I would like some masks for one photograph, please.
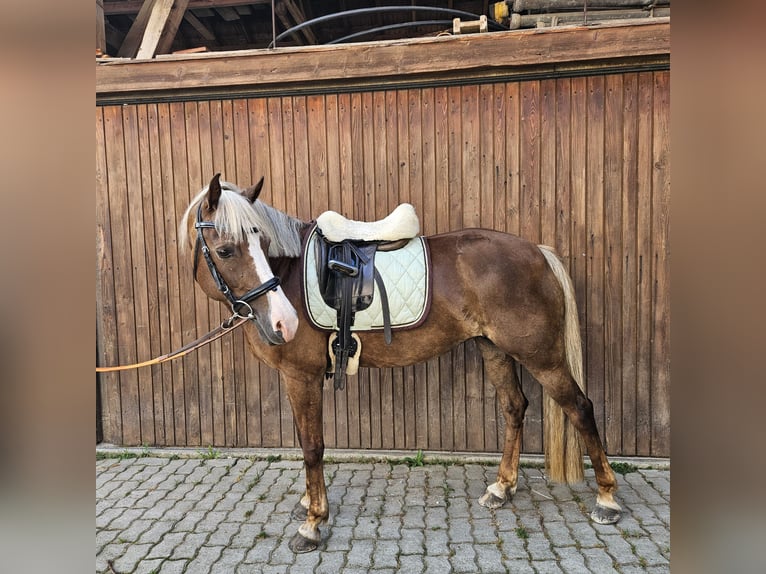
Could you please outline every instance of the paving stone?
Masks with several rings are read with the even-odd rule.
[[[351,540],[351,548],[347,557],[347,565],[354,567],[358,567],[369,568],[372,564],[372,555],[374,548],[374,541],[365,539],[366,540]]]
[[[639,561],[634,553],[630,543],[620,535],[599,536],[604,543],[607,551],[617,563],[621,565],[634,563]]]
[[[495,478],[497,465],[428,465],[420,467],[382,463],[336,463],[325,466],[331,517],[321,528],[320,550],[296,556],[287,545],[301,524],[289,516],[305,485],[300,461],[255,461],[233,458],[173,460],[149,457],[137,459],[97,461],[96,522],[96,573],[107,574],[111,563],[115,572],[137,574],[265,573],[269,572],[347,574],[449,572],[545,572],[573,574],[588,572],[669,573],[670,543],[669,470],[646,470],[617,476],[625,514],[617,525],[597,525],[587,515],[595,502],[596,482],[590,468],[584,485],[550,485],[540,468],[521,468],[518,493],[503,508],[492,510],[480,506],[476,499]]]
[[[476,563],[480,572],[489,574],[499,572],[505,573],[505,568],[503,562],[502,554],[497,544],[475,544],[474,548],[476,555]]]
[[[138,563],[146,557],[152,545],[150,544],[137,544],[133,543],[129,544],[124,554],[115,559],[113,565],[114,570],[118,572],[133,572],[135,569]]]
[[[384,568],[396,568],[398,565],[399,548],[397,542],[390,540],[378,540],[375,545],[372,557],[372,562],[375,569]]]
[[[568,574],[579,574],[587,571],[584,558],[580,550],[573,546],[568,546],[564,547],[554,547],[554,552],[559,556],[559,565],[564,572]]]
[[[581,551],[586,561],[587,566],[591,572],[605,573],[615,571],[614,562],[604,548],[583,548]]]
[[[403,555],[399,557],[399,567],[398,572],[401,574],[421,574],[424,570],[423,559],[421,555],[416,555]]]
[[[343,552],[331,551],[325,547],[320,554],[320,563],[315,567],[314,574],[337,574],[341,571],[346,559],[346,553]]]
[[[194,558],[189,561],[185,572],[197,574],[208,573],[211,571],[213,565],[219,558],[224,547],[216,546],[207,546],[199,549]]]
[[[451,566],[447,556],[425,556],[424,559],[425,568],[424,572],[427,574],[443,574],[451,571]]]
[[[401,529],[401,535],[398,539],[399,548],[401,555],[423,554],[425,539],[424,531],[421,529]]]

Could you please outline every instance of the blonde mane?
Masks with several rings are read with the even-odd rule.
[[[301,237],[300,230],[304,226],[303,222],[257,200],[251,204],[249,200],[242,195],[242,190],[232,183],[220,181],[222,191],[214,216],[213,222],[218,233],[229,237],[236,242],[245,241],[247,229],[256,228],[269,239],[268,257],[298,257],[301,253]],[[197,208],[209,189],[205,187],[192,201],[182,217],[179,229],[179,237],[183,246],[190,248],[192,244],[188,233],[190,218],[196,217]]]

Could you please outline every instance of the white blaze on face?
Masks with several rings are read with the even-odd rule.
[[[275,291],[270,291],[266,294],[269,305],[269,311],[271,326],[275,332],[280,331],[286,343],[294,338],[298,325],[297,312],[286,297],[280,285]],[[274,277],[264,253],[257,233],[248,233],[248,250],[253,260],[259,280],[264,283]]]

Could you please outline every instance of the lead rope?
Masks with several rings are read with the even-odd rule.
[[[102,367],[96,367],[96,372],[110,372],[127,370],[147,366],[163,363],[183,356],[195,350],[220,338],[227,333],[233,330],[247,322],[249,317],[240,316],[235,314],[213,330],[199,338],[170,353],[142,362],[127,365],[123,365]]]

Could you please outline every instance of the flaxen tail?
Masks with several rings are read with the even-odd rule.
[[[584,478],[583,469],[583,448],[580,434],[569,421],[561,407],[544,391],[543,408],[544,440],[546,468],[549,479],[556,482],[571,483],[581,482]],[[584,383],[582,347],[577,309],[572,282],[563,264],[551,247],[538,245],[562,288],[565,298],[565,334],[566,356],[570,373],[582,390]]]

